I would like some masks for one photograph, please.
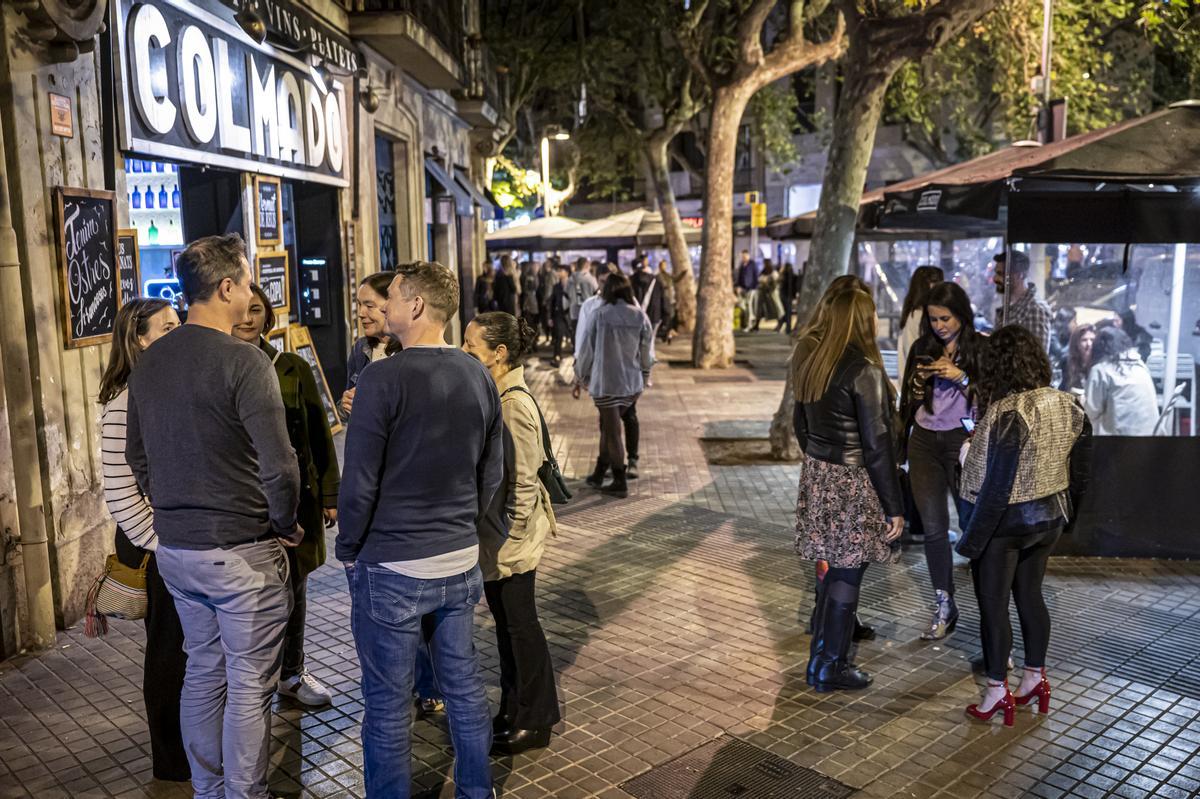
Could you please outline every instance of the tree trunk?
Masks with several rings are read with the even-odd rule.
[[[694,330],[696,314],[695,283],[691,259],[676,201],[669,177],[669,141],[651,141],[646,145],[646,154],[658,198],[667,245],[672,264],[672,282],[674,287],[677,327],[681,332],[690,333]]]
[[[812,312],[829,282],[847,272],[855,237],[857,217],[886,89],[895,69],[856,71],[853,47],[845,62],[848,69],[833,126],[832,137],[807,268],[797,304],[797,332]],[[793,389],[792,372],[789,368],[779,406],[773,418],[769,434],[772,456],[779,459],[794,457],[798,449],[793,432]]]
[[[714,91],[707,140],[707,162],[705,186],[705,217],[696,325],[693,337],[693,363],[698,369],[727,368],[732,365],[735,351],[732,321],[734,301],[732,281],[732,225],[734,177],[738,131],[745,108],[753,91],[744,86],[720,86]]]

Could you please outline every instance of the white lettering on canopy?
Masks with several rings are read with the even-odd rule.
[[[172,40],[166,21],[158,9],[149,5],[141,5],[132,13],[130,24],[134,54],[134,90],[133,95],[138,111],[149,128],[156,133],[165,134],[171,130],[176,121],[177,109],[166,96],[155,91],[152,82],[155,71],[152,67],[153,50],[165,48]]]
[[[131,131],[134,143],[152,151],[163,136],[166,149],[194,148],[215,153],[215,148],[238,157],[264,159],[326,175],[343,173],[346,143],[346,116],[340,83],[331,91],[319,85],[288,58],[274,58],[239,41],[232,34],[223,39],[224,24],[201,12],[189,13],[173,2],[168,10],[198,20],[197,24],[181,24],[177,18],[163,16],[168,7],[136,2],[127,17],[125,63],[130,67],[130,105],[146,128]],[[174,48],[174,69],[167,69],[170,48]]]

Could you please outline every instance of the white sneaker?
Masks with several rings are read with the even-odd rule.
[[[328,688],[321,683],[306,669],[295,677],[279,683],[277,690],[280,695],[291,698],[307,706],[314,707],[323,706],[332,702],[332,695]]]

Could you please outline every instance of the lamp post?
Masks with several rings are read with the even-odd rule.
[[[571,134],[555,126],[546,128],[540,143],[541,187],[542,205],[546,216],[557,215],[557,209],[552,206],[551,198],[553,191],[550,181],[550,140],[562,141],[569,140]]]

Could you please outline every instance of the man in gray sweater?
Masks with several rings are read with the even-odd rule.
[[[183,629],[188,662],[179,715],[196,798],[221,797],[267,798],[269,709],[280,671],[283,639],[292,601],[284,546],[295,546],[304,535],[296,520],[300,481],[297,459],[289,441],[279,386],[269,359],[256,347],[235,339],[229,331],[248,316],[251,276],[242,239],[234,234],[197,239],[180,255],[176,268],[189,309],[187,323],[145,351],[129,379],[126,458],[154,510],[159,570],[175,600]]]

